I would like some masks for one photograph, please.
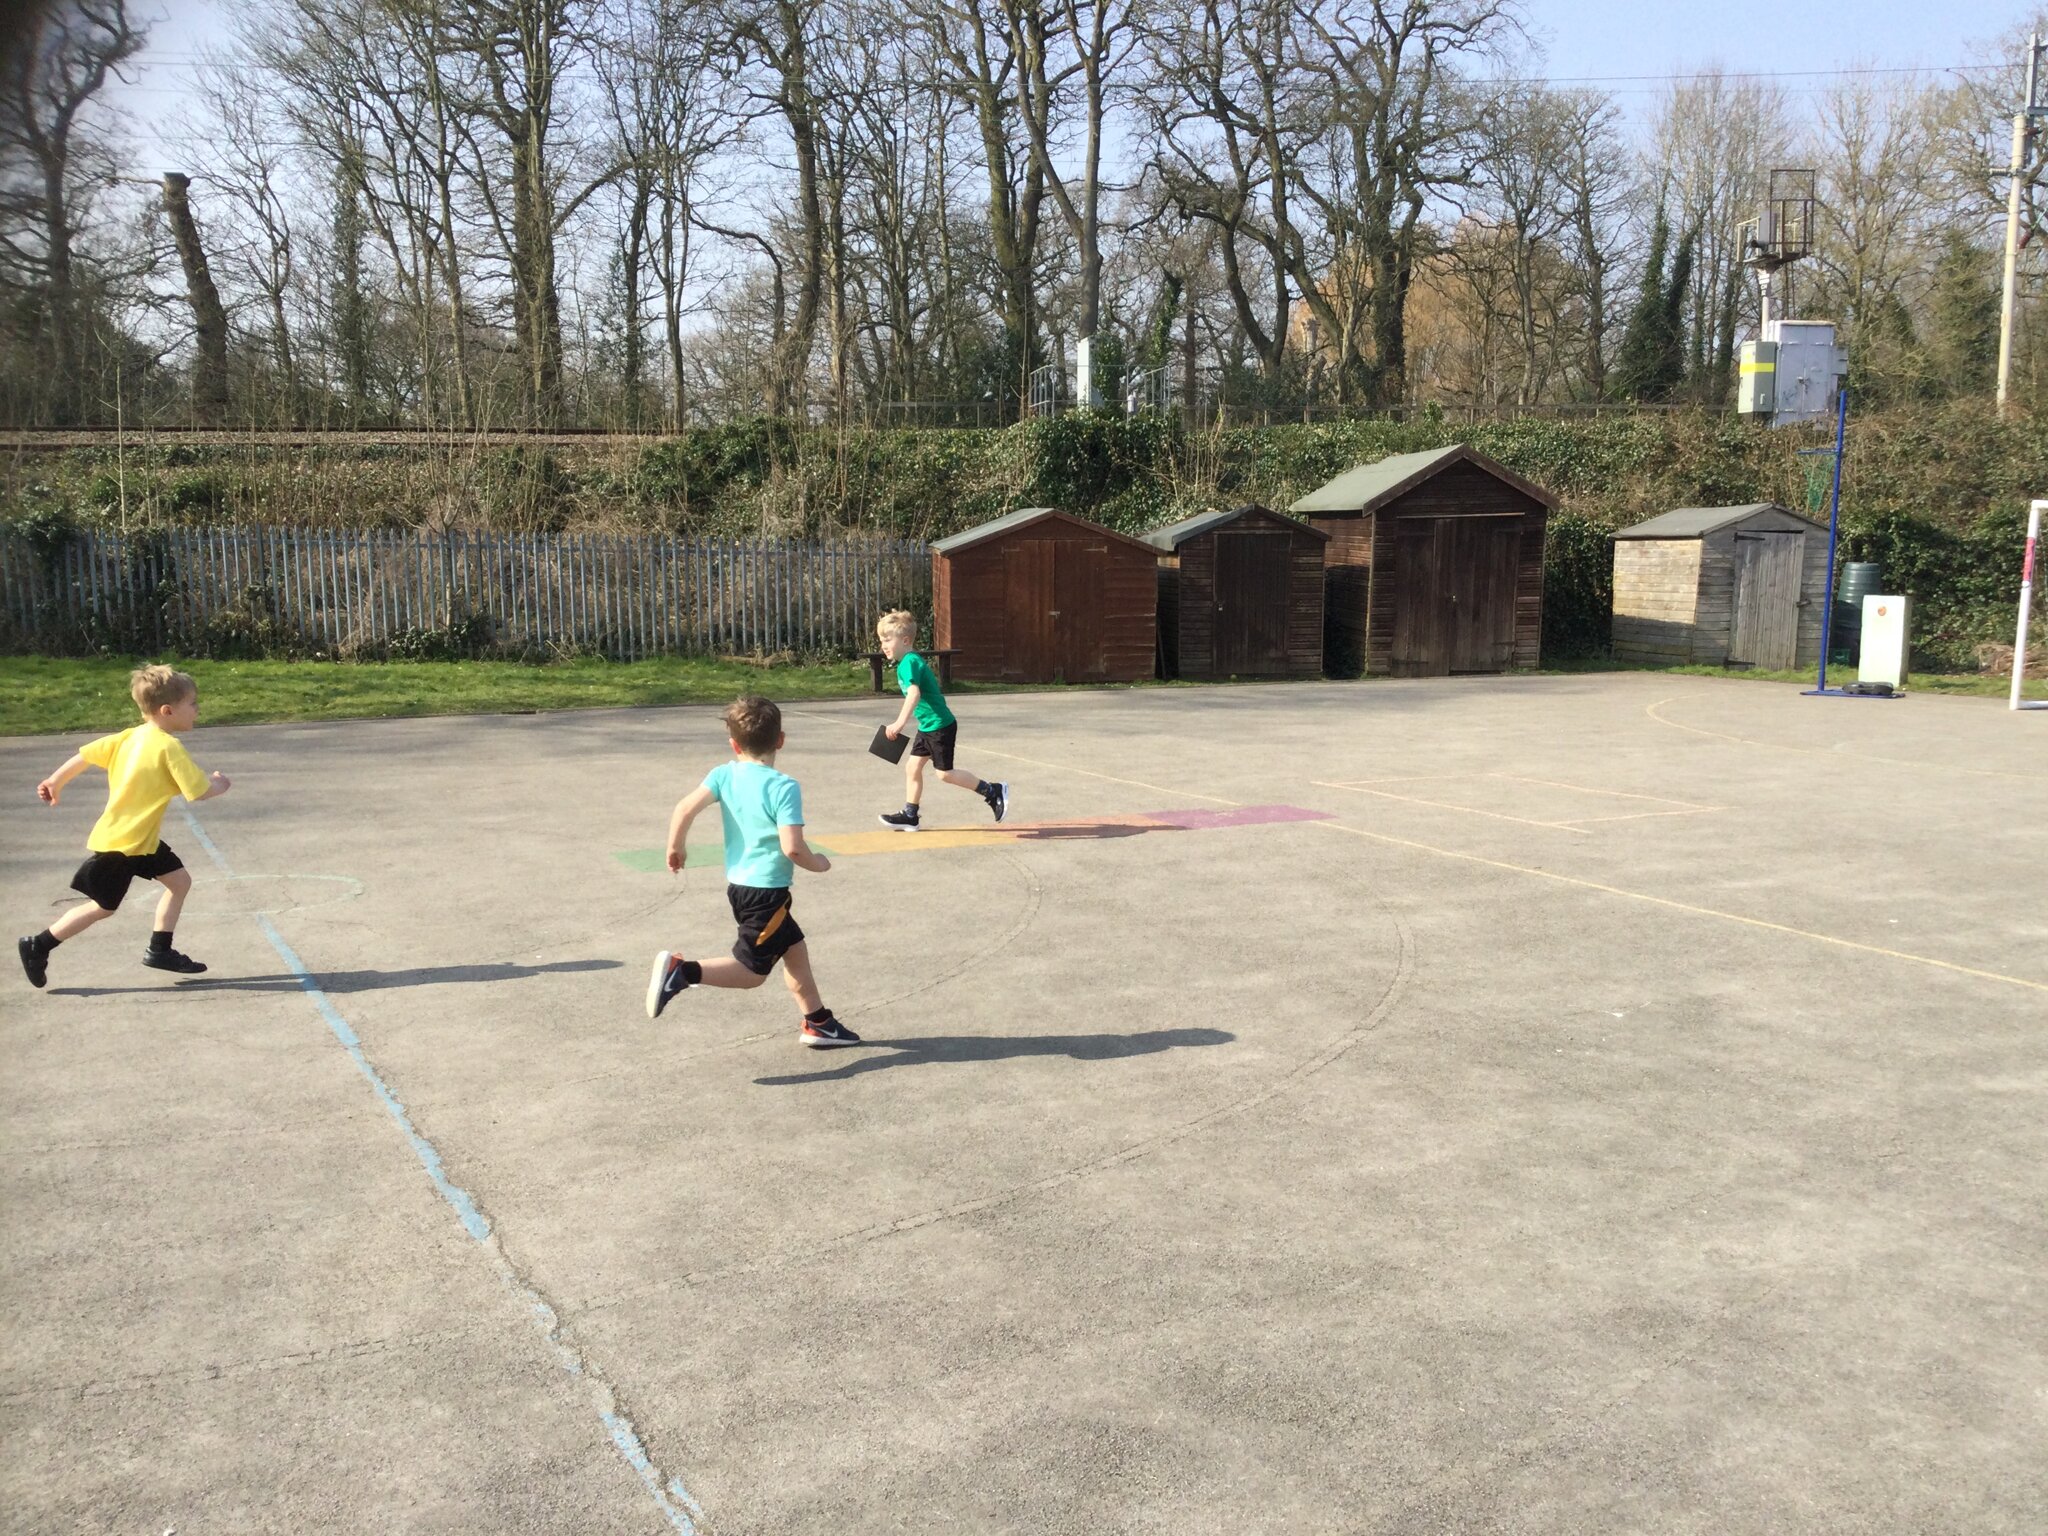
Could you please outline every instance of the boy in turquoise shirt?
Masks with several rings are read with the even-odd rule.
[[[904,701],[898,716],[885,730],[891,740],[901,736],[915,718],[918,734],[905,760],[906,800],[901,812],[881,814],[878,819],[892,830],[914,832],[919,830],[924,769],[927,760],[939,769],[945,783],[972,790],[984,801],[998,823],[1005,819],[1012,799],[1008,783],[991,783],[954,766],[958,727],[933,670],[915,650],[916,620],[908,611],[899,610],[884,614],[878,622],[878,634],[885,657],[894,664]]]
[[[859,1044],[861,1038],[841,1024],[823,1004],[811,970],[805,935],[794,919],[790,887],[795,866],[820,875],[830,869],[829,859],[809,848],[804,836],[800,786],[774,767],[775,755],[786,744],[778,706],[767,699],[748,695],[735,701],[723,714],[735,760],[719,766],[674,808],[665,857],[671,873],[684,869],[688,831],[695,817],[715,801],[722,815],[729,904],[739,929],[731,958],[693,961],[666,950],[656,957],[646,993],[647,1016],[657,1018],[675,996],[694,984],[737,989],[756,989],[780,961],[786,984],[804,1017],[799,1038],[807,1047],[826,1048]]]

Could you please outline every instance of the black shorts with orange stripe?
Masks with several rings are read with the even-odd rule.
[[[760,888],[729,883],[728,898],[739,931],[732,953],[736,960],[754,974],[766,976],[789,950],[805,940],[805,936],[793,915],[792,894],[788,888]]]

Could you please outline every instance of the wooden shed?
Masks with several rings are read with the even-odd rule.
[[[935,644],[954,651],[954,675],[969,680],[1035,682],[1133,681],[1154,676],[1156,664],[1157,549],[1143,541],[1051,508],[1023,509],[932,544]]]
[[[1705,664],[1789,670],[1818,662],[1827,576],[1827,528],[1774,502],[1735,506],[1677,509],[1615,534],[1612,650],[1616,659],[1638,664]]]
[[[1196,516],[1145,535],[1161,553],[1159,577],[1159,625],[1163,676],[1186,678],[1316,676],[1323,670],[1324,550],[1330,535],[1261,506],[1248,506]]]
[[[1539,665],[1541,642],[1544,540],[1548,515],[1559,504],[1552,494],[1464,444],[1396,456],[1355,468],[1295,502],[1290,510],[1330,536],[1326,549],[1326,647],[1333,672],[1361,667],[1369,675],[1420,676],[1488,672]]]

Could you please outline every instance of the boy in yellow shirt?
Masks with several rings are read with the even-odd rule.
[[[174,949],[170,941],[191,880],[181,860],[160,837],[160,826],[169,801],[180,794],[193,803],[226,794],[231,784],[225,775],[201,771],[176,737],[195,728],[198,706],[196,685],[190,676],[164,665],[139,667],[131,676],[131,694],[143,716],[143,724],[90,742],[38,785],[38,798],[54,808],[65,786],[90,766],[105,769],[109,779],[108,805],[88,838],[89,856],[74,876],[72,887],[88,898],[37,935],[18,939],[18,953],[30,983],[39,988],[45,986],[49,954],[56,946],[113,914],[135,878],[153,879],[163,886],[144,966],[190,975],[208,968]]]

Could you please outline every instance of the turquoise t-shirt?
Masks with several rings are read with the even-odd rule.
[[[915,720],[921,732],[937,731],[955,723],[955,717],[948,707],[938,679],[928,663],[915,651],[905,652],[896,665],[900,692],[907,694],[914,685],[919,691],[919,699],[915,711]]]
[[[768,765],[745,760],[735,760],[713,769],[703,782],[717,800],[722,814],[727,878],[733,884],[769,889],[786,888],[792,883],[793,865],[780,847],[780,827],[804,824],[800,786],[793,778]]]

